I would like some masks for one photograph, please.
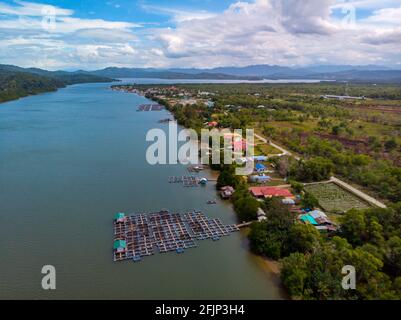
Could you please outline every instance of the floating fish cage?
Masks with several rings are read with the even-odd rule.
[[[201,181],[200,179],[194,176],[172,176],[168,178],[168,182],[174,184],[181,184],[185,187],[198,187]]]
[[[137,111],[160,111],[164,109],[165,109],[164,106],[157,104],[143,104],[138,107]]]
[[[154,255],[156,252],[163,253],[174,252],[181,254],[185,252],[185,249],[195,248],[198,246],[195,240],[204,240],[209,239],[216,241],[223,237],[239,230],[238,226],[232,225],[223,225],[219,219],[209,219],[201,212],[197,210],[186,214],[172,213],[166,210],[153,213],[142,213],[121,217],[114,220],[114,240],[113,261],[131,260],[135,262],[140,262],[143,257]]]

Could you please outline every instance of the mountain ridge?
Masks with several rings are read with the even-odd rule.
[[[339,81],[383,83],[401,83],[401,69],[399,69],[376,65],[316,65],[304,67],[284,66],[262,64],[239,67],[222,67],[205,69],[199,68],[172,68],[168,69],[158,68],[143,68],[111,67],[90,71],[83,70],[71,71],[49,71],[38,68],[23,68],[11,65],[0,65],[0,72],[21,72],[33,74],[61,81],[66,85],[78,83],[97,82],[108,82],[118,78],[142,78],[177,79],[222,80],[258,80],[269,79],[276,80],[280,79],[305,80]]]
[[[36,94],[55,91],[68,85],[82,83],[105,82],[110,82],[114,80],[110,78],[97,76],[84,73],[80,73],[61,71],[51,71],[35,68],[23,68],[11,65],[0,65],[0,102],[3,102],[17,99],[23,97]]]
[[[337,81],[386,82],[401,82],[401,70],[382,66],[372,65],[361,66],[343,65],[321,65],[305,67],[289,67],[273,65],[252,65],[243,67],[223,67],[206,69],[196,68],[172,68],[168,69],[146,68],[126,68],[110,67],[93,71],[87,71],[88,74],[118,78],[151,78],[174,79],[200,79],[233,80],[292,79],[309,79]]]

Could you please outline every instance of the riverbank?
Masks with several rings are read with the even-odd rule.
[[[287,299],[291,299],[288,293],[281,280],[281,265],[279,261],[270,258],[262,255],[258,255],[254,253],[249,248],[249,254],[253,256],[256,262],[259,266],[265,273],[266,275],[280,290],[281,295]],[[249,228],[243,229],[241,231],[244,237],[248,239]]]

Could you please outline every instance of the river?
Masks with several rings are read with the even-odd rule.
[[[145,153],[149,143],[144,140],[147,130],[158,127],[167,129],[167,125],[157,123],[167,116],[166,112],[136,112],[137,105],[150,102],[142,97],[110,90],[110,84],[84,84],[71,86],[57,91],[0,104],[0,299],[272,299],[282,299],[283,295],[274,277],[263,265],[260,259],[249,252],[247,240],[243,233],[238,232],[217,242],[200,240],[198,248],[188,250],[182,255],[171,253],[144,258],[140,263],[127,262],[117,263],[112,262],[112,220],[115,212],[147,212],[167,208],[178,213],[198,208],[210,217],[218,217],[225,223],[235,223],[235,216],[230,204],[219,200],[217,205],[207,205],[206,201],[217,198],[213,182],[202,188],[187,188],[167,183],[168,176],[188,174],[184,165],[151,166],[146,162]],[[41,288],[41,267],[52,264],[56,269],[56,290],[46,291]],[[201,176],[209,176],[212,172],[203,172]]]

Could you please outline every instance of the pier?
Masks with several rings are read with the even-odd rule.
[[[236,227],[239,229],[245,228],[250,226],[253,222],[245,222],[241,224],[237,224]]]
[[[179,254],[184,253],[186,249],[194,248],[198,246],[195,240],[203,240],[210,239],[217,242],[222,237],[228,236],[233,232],[239,231],[239,227],[235,225],[223,225],[219,219],[208,219],[202,212],[198,211],[189,212],[184,214],[172,213],[166,210],[153,213],[143,213],[126,216],[122,213],[117,214],[114,221],[114,240],[113,259],[115,262],[119,261],[130,260],[137,262],[141,261],[143,257],[154,255],[157,251],[161,254],[174,251]]]

